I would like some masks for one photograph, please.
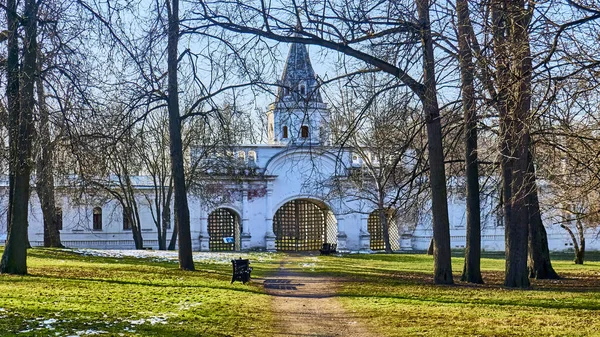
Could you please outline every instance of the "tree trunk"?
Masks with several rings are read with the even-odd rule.
[[[163,249],[167,249],[167,231],[170,225],[171,221],[171,208],[170,203],[171,205],[172,191],[172,184],[171,182],[167,193],[163,200],[162,217],[162,229]],[[172,237],[173,244],[173,248],[170,248],[170,251],[174,249],[175,240]],[[174,237],[176,238],[177,233],[174,229]],[[171,247],[171,243],[169,243],[169,247]]]
[[[581,248],[577,250],[575,256],[574,263],[577,264],[581,265],[584,264],[584,260],[585,250],[582,248]]]
[[[49,114],[45,101],[45,93],[41,76],[42,65],[41,54],[38,48],[38,70],[37,89],[39,112],[39,135],[38,139],[39,145],[39,152],[36,164],[36,191],[40,200],[42,210],[44,227],[44,247],[64,248],[61,242],[56,213],[56,209],[54,181],[54,164],[53,145],[51,141]]]
[[[166,250],[167,248],[167,230],[171,220],[170,211],[170,207],[171,206],[167,205],[163,208],[162,215],[162,229],[161,227],[162,235],[161,250]]]
[[[513,160],[511,188],[512,199],[504,200],[510,205],[512,214],[506,223],[506,252],[505,287],[526,288],[530,285],[528,275],[527,261],[528,257],[527,251],[529,222],[528,195],[527,186],[528,156],[530,144],[529,134],[531,97],[531,82],[532,62],[530,52],[528,30],[529,14],[522,2],[516,3],[509,2],[507,10],[504,14],[510,17],[510,38],[511,43],[510,47],[514,57],[511,77],[512,81],[508,111],[512,113],[514,118],[509,133],[511,139],[509,143]]]
[[[462,95],[465,129],[466,187],[466,215],[467,221],[465,259],[461,280],[466,282],[482,284],[483,282],[480,269],[481,243],[480,204],[479,187],[477,129],[477,119],[475,102],[473,57],[469,41],[469,30],[470,24],[468,0],[456,0],[458,23],[458,36],[459,58],[462,83]]]
[[[427,255],[433,255],[434,247],[434,242],[433,237],[430,241],[427,251]]]
[[[572,241],[574,247],[575,255],[575,262],[577,265],[577,255],[578,257],[580,251],[578,242],[577,238],[573,232],[573,231],[569,226],[565,224],[561,224],[560,226],[568,233]],[[577,220],[575,221],[579,221],[581,220]]]
[[[162,229],[164,227],[163,224],[163,215],[160,207],[157,206],[161,205],[157,201],[156,205],[157,207],[156,216],[156,220],[155,225],[156,223],[157,233],[158,249],[161,250],[166,250],[166,239]]]
[[[169,250],[175,250],[176,245],[177,241],[178,233],[178,229],[177,220],[174,221],[174,226],[171,238],[169,244],[167,248]]]
[[[580,220],[577,220],[576,225],[578,232],[579,240],[579,244],[580,242],[579,248],[576,252],[575,260],[575,264],[583,264],[584,262],[585,253],[586,245],[583,226]]]
[[[17,139],[18,141],[18,128],[20,112],[20,80],[18,33],[19,23],[17,13],[17,0],[7,0],[5,13],[6,13],[8,33],[7,42],[7,60],[6,64],[7,80],[6,90],[9,140],[9,158],[8,162],[9,170],[9,194],[7,214],[7,241],[10,236],[12,220],[11,212],[14,199],[15,172],[17,164],[18,152]]]
[[[420,97],[423,105],[427,127],[430,174],[430,180],[432,195],[433,239],[434,247],[433,251],[434,261],[434,283],[439,284],[453,284],[451,260],[450,238],[445,171],[440,114],[437,97],[435,74],[435,61],[433,49],[433,44],[430,27],[429,0],[418,0],[416,1],[421,30],[421,40],[423,56],[423,67],[424,91]]]
[[[553,268],[551,262],[546,231],[542,222],[537,191],[535,167],[533,161],[533,156],[529,150],[528,161],[528,185],[525,189],[530,193],[528,199],[529,219],[528,254],[528,259],[529,277],[537,279],[558,279],[559,277]]]
[[[190,220],[186,189],[182,139],[181,132],[181,122],[179,110],[178,89],[178,52],[179,30],[179,0],[172,0],[170,3],[168,17],[168,44],[167,49],[168,55],[168,100],[169,122],[171,168],[174,184],[174,198],[175,218],[178,225],[179,259],[179,265],[181,270],[195,270],[192,255],[192,245],[190,229]]]
[[[120,185],[125,197],[123,207],[128,210],[126,216],[128,217],[135,245],[135,249],[144,249],[141,225],[141,220],[139,215],[139,211],[136,199],[136,195],[128,168],[128,163],[121,162],[124,179],[125,183]]]
[[[132,225],[132,231],[135,247],[135,249],[139,250],[144,249],[143,243],[143,239],[142,235],[141,230],[138,225],[134,225],[133,227]]]
[[[380,224],[382,227],[382,231],[383,235],[385,252],[388,253],[392,253],[390,242],[389,228],[387,215],[385,210],[381,207],[378,211],[379,218],[380,220]]]
[[[144,249],[144,244],[143,240],[141,224],[141,220],[139,215],[139,211],[137,207],[137,203],[135,201],[135,192],[131,188],[132,208],[133,212],[132,217],[135,217],[132,228],[136,249]],[[128,178],[128,185],[132,188],[131,182]]]
[[[7,0],[7,22],[9,29],[9,45],[8,52],[11,64],[7,64],[7,69],[11,79],[7,86],[7,94],[13,102],[9,102],[9,117],[11,126],[18,128],[17,132],[10,133],[17,136],[15,147],[9,154],[17,156],[10,161],[14,163],[14,176],[10,207],[10,218],[8,235],[0,266],[0,273],[19,274],[27,274],[27,250],[28,238],[27,234],[28,222],[29,189],[31,168],[32,137],[33,129],[34,91],[36,72],[37,40],[37,4],[35,0],[25,0],[24,14],[25,22],[23,45],[23,55],[21,73],[21,93],[12,91],[19,86],[13,82],[15,73],[18,73],[18,45],[17,36],[18,20],[15,16],[17,4],[11,0]],[[15,98],[20,101],[19,108],[15,109]],[[15,51],[16,47],[17,59],[12,58]]]

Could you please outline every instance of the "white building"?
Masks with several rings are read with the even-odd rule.
[[[318,250],[324,242],[337,244],[338,250],[357,251],[379,250],[383,248],[382,234],[373,205],[341,194],[331,195],[327,182],[333,178],[347,176],[349,169],[361,166],[361,160],[348,150],[331,147],[329,143],[330,116],[326,104],[322,99],[308,53],[304,45],[292,44],[276,98],[268,114],[268,144],[237,146],[233,154],[240,165],[234,171],[213,172],[205,187],[214,197],[211,202],[190,193],[189,198],[193,250]],[[57,188],[57,204],[61,206],[62,218],[61,238],[64,245],[71,247],[110,248],[134,248],[134,241],[120,205],[116,201],[95,205],[82,205]],[[399,212],[395,225],[390,228],[393,250],[426,250],[431,239],[431,217],[426,214],[416,217]],[[462,248],[465,244],[465,201],[451,196],[449,202],[452,248]],[[487,217],[483,222],[482,245],[483,250],[504,251],[504,229],[494,217]],[[158,248],[157,233],[147,200],[139,200],[141,225],[145,247]],[[31,245],[43,245],[43,224],[38,198],[34,195],[31,200],[29,236]],[[568,235],[562,229],[553,227],[548,230],[550,249],[561,250],[571,247]],[[151,182],[141,177],[135,182],[139,191],[151,188]],[[600,243],[591,236],[587,243],[589,249],[600,249]],[[0,238],[6,227],[5,220],[0,230]],[[7,199],[5,187],[3,202]]]

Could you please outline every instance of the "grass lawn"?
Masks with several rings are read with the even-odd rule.
[[[223,255],[219,259],[196,262],[197,272],[178,271],[176,263],[151,259],[88,256],[69,251],[37,248],[29,251],[29,276],[0,275],[0,336],[86,336],[104,332],[98,336],[268,336],[273,334],[271,327],[278,314],[270,311],[270,298],[257,280],[249,285],[229,284],[231,267],[227,260],[241,254]],[[572,263],[571,256],[557,255],[552,263],[564,279],[554,281],[534,281],[532,290],[509,290],[502,287],[504,261],[502,255],[489,255],[481,261],[486,285],[475,286],[457,282],[456,286],[432,286],[432,258],[417,254],[382,254],[295,258],[293,268],[306,272],[337,276],[342,280],[339,299],[351,318],[362,319],[363,324],[378,335],[385,336],[600,336],[600,254],[589,254],[585,265],[577,266]],[[253,277],[262,278],[276,271],[283,254],[243,253],[252,260]],[[458,255],[453,260],[454,270],[462,269],[462,260]],[[460,280],[457,272],[454,280]]]
[[[504,264],[503,255],[491,254],[481,261],[485,285],[471,285],[460,282],[460,273],[454,273],[456,286],[433,286],[432,258],[424,255],[408,254],[386,255],[353,255],[342,258],[336,257],[321,258],[321,263],[313,270],[320,273],[328,273],[345,277],[341,291],[342,301],[348,312],[370,322],[372,330],[383,336],[600,336],[600,253],[588,254],[588,260],[584,266],[573,265],[572,254],[556,254],[552,263],[563,279],[532,281],[532,290],[511,290],[502,287]],[[457,255],[452,262],[455,271],[461,270],[464,260]]]
[[[102,332],[99,336],[269,336],[272,317],[268,309],[270,299],[258,283],[243,285],[237,282],[231,286],[231,263],[227,263],[229,256],[223,261],[196,262],[197,272],[178,271],[176,262],[162,262],[149,259],[84,256],[68,251],[36,248],[29,250],[28,269],[29,275],[24,277],[0,275],[0,336],[63,336],[92,335]],[[269,259],[262,263],[253,264],[255,276],[263,275],[266,269],[272,269]],[[260,254],[244,254],[254,261],[264,258],[271,259],[274,255]]]

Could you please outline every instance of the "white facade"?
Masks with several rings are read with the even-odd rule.
[[[215,172],[205,186],[212,196],[211,201],[192,193],[188,196],[193,249],[206,251],[217,247],[229,247],[235,250],[288,250],[313,248],[325,241],[337,244],[340,251],[371,251],[374,234],[369,232],[368,215],[375,210],[373,204],[338,193],[332,193],[329,182],[334,178],[347,176],[349,168],[360,168],[361,160],[349,151],[329,146],[329,112],[319,93],[317,81],[304,45],[294,44],[291,48],[277,97],[268,114],[269,144],[238,146],[233,153],[241,164],[234,171]],[[123,210],[117,201],[80,203],[73,201],[68,192],[59,188],[57,192],[57,205],[62,208],[63,216],[62,243],[69,247],[109,248],[130,249],[135,247],[131,231],[123,228]],[[427,214],[413,215],[405,214],[400,210],[392,237],[395,250],[426,250],[431,239],[431,216]],[[463,248],[465,244],[465,203],[461,198],[451,197],[449,203],[452,248]],[[142,197],[147,184],[138,183],[140,218],[145,247],[158,249],[157,231],[152,218],[149,201]],[[483,217],[482,249],[488,251],[504,251],[504,229],[493,216]],[[211,221],[217,217],[215,212],[224,209],[234,217],[233,243],[210,241]],[[32,246],[43,245],[43,226],[41,210],[37,196],[31,195],[29,236]],[[560,227],[549,227],[548,232],[550,250],[564,250],[572,247],[569,236]],[[313,233],[304,233],[305,228],[298,228],[298,224],[311,221],[324,223],[323,228],[309,227]],[[589,233],[587,246],[589,250],[600,249],[596,233]],[[94,207],[101,208],[101,228],[94,229]],[[6,216],[0,218],[0,239],[6,228]],[[6,204],[7,190],[4,186],[2,203]],[[316,238],[318,242],[306,243]]]

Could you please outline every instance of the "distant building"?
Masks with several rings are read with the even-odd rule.
[[[347,176],[353,168],[360,168],[361,160],[349,150],[330,147],[330,115],[326,104],[322,98],[306,46],[292,43],[275,101],[270,107],[268,114],[268,144],[246,145],[235,146],[228,155],[234,157],[239,165],[234,168],[215,169],[209,172],[205,188],[207,195],[199,196],[192,193],[188,196],[190,212],[193,249],[205,251],[249,250],[253,249],[291,251],[319,250],[324,242],[335,243],[340,251],[370,251],[383,249],[382,229],[374,208],[369,204],[343,194],[331,194],[327,182],[334,178]],[[86,205],[74,199],[57,188],[57,211],[61,216],[61,240],[66,246],[74,247],[133,249],[134,243],[125,212],[116,201]],[[426,250],[431,239],[431,217],[427,214],[417,216],[399,212],[390,226],[391,245],[394,250]],[[465,201],[452,195],[449,202],[452,248],[462,248],[465,244]],[[482,246],[483,250],[504,251],[504,228],[494,216],[483,219]],[[142,232],[145,247],[157,248],[156,230],[147,200],[139,200]],[[32,246],[43,245],[43,226],[41,210],[36,196],[31,198],[29,236]],[[558,228],[548,228],[550,247],[554,251],[569,248],[570,240],[566,233]],[[153,187],[149,177],[136,177],[135,184],[139,191]],[[2,217],[0,239],[5,238],[6,217]],[[592,249],[600,247],[598,241],[590,240],[587,245]],[[6,204],[7,194],[4,186],[2,202]],[[197,149],[189,155],[194,156],[202,149]]]

